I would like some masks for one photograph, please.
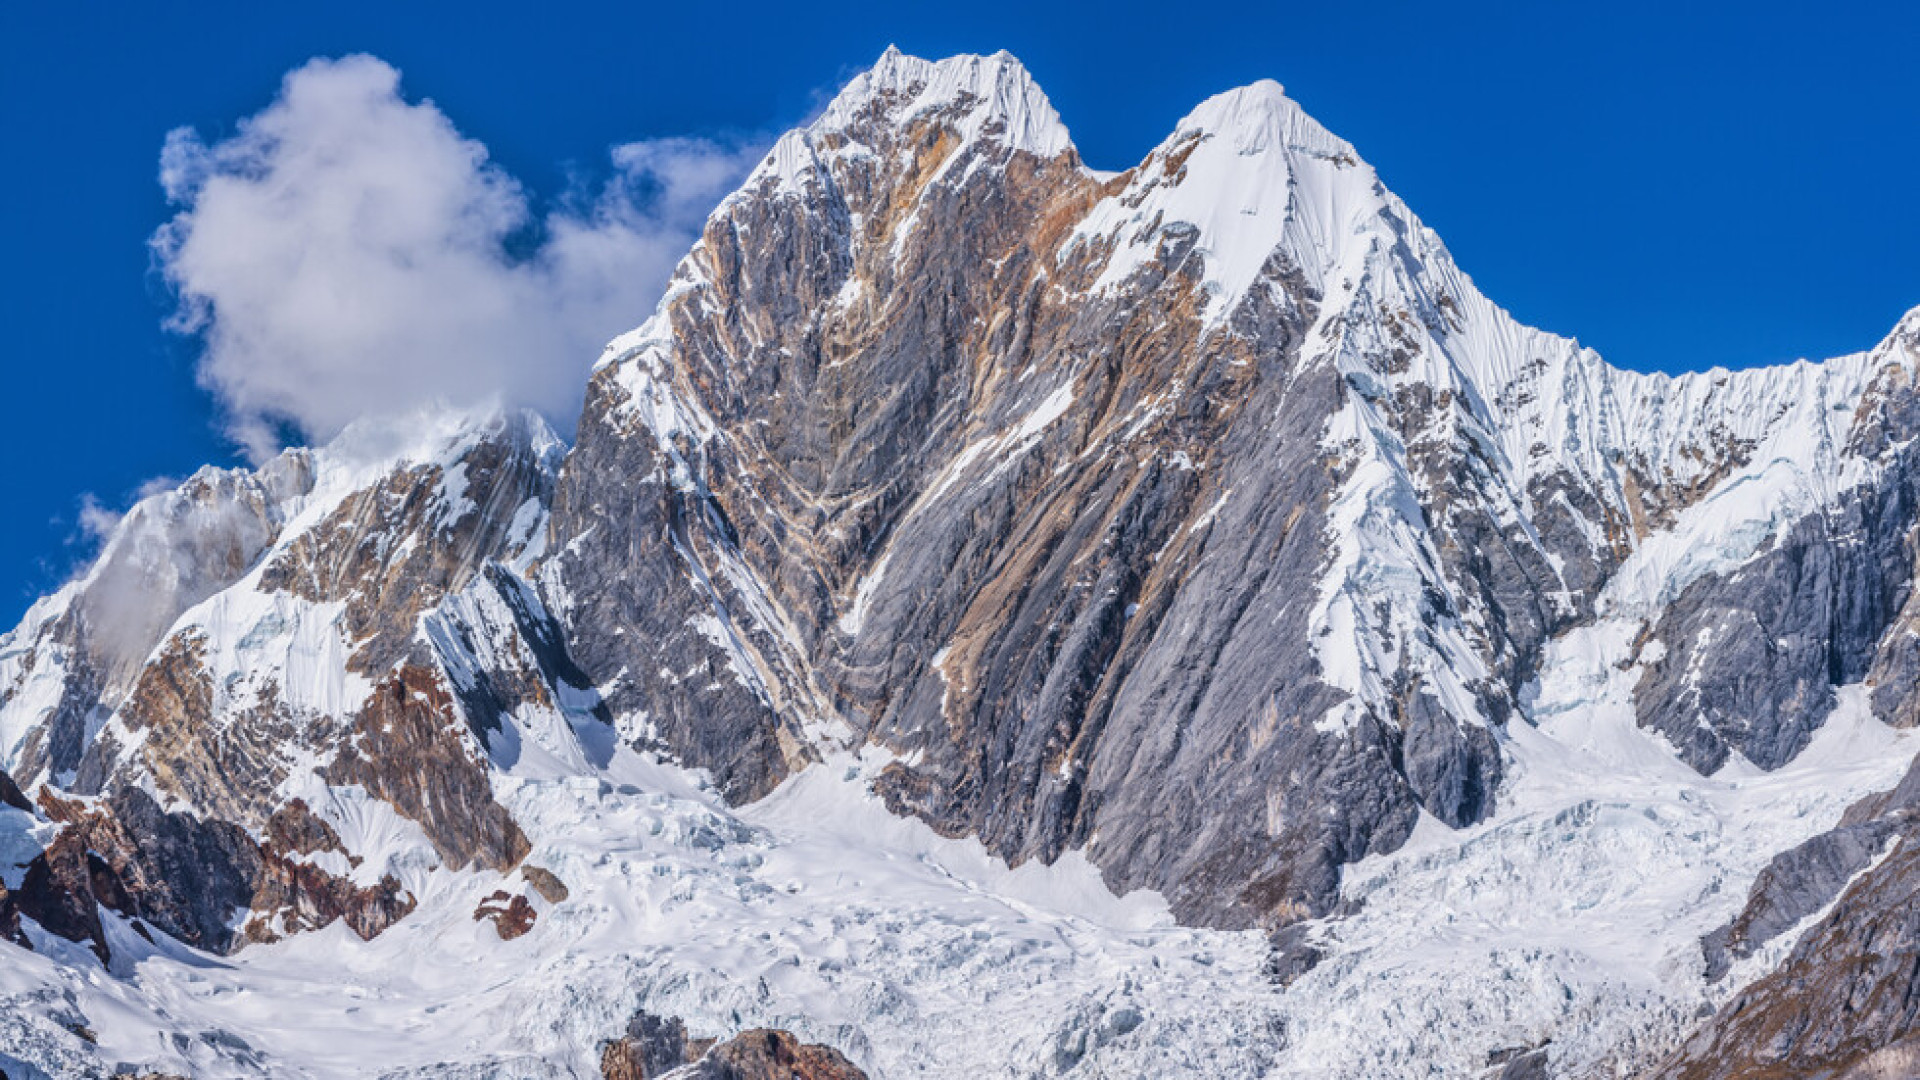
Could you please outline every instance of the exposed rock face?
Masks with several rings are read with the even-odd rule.
[[[1719,977],[1730,964],[1816,916],[1779,967],[1743,990],[1700,1029],[1658,1075],[1689,1080],[1806,1076],[1871,1078],[1909,1075],[1920,1046],[1920,917],[1914,913],[1920,882],[1920,770],[1918,763],[1895,789],[1855,804],[1836,828],[1776,857],[1754,885],[1742,914],[1703,941],[1711,977]]]
[[[1343,468],[1318,448],[1328,419],[1349,392],[1337,370],[1300,357],[1317,297],[1285,267],[1239,317],[1238,334],[1200,344],[1204,280],[1179,236],[1110,295],[1093,290],[1102,265],[1076,251],[1072,228],[1103,196],[1120,197],[1081,168],[1043,97],[1006,57],[940,67],[895,57],[850,89],[815,129],[793,135],[711,222],[659,317],[596,371],[579,439],[556,495],[554,585],[581,665],[688,762],[710,768],[735,797],[750,797],[806,759],[807,731],[841,729],[911,756],[882,787],[892,804],[1019,860],[1086,844],[1120,886],[1165,886],[1186,916],[1239,924],[1324,910],[1339,864],[1406,835],[1421,804],[1458,823],[1484,812],[1499,765],[1489,734],[1461,726],[1411,689],[1397,708],[1329,733],[1314,725],[1345,696],[1318,678],[1306,600],[1325,561],[1326,506]],[[1172,146],[1142,167],[1157,179],[1179,171]],[[1203,821],[1215,844],[1165,826]]]
[[[1904,451],[1888,462],[1885,481],[1856,491],[1837,509],[1807,517],[1776,539],[1768,552],[1732,573],[1706,576],[1690,585],[1658,621],[1654,638],[1666,644],[1663,658],[1650,665],[1635,695],[1642,723],[1660,729],[1698,770],[1711,773],[1735,750],[1762,768],[1777,768],[1800,752],[1835,704],[1833,687],[1862,681],[1874,665],[1887,630],[1911,594],[1914,560],[1913,524],[1920,509],[1920,463]],[[1881,674],[1880,686],[1905,686],[1900,677]]]
[[[493,797],[485,737],[517,709],[560,711],[558,680],[576,674],[537,598],[497,561],[524,558],[542,534],[560,447],[533,416],[430,418],[424,433],[366,430],[322,451],[291,453],[258,472],[210,472],[135,509],[91,573],[14,633],[0,727],[24,720],[58,674],[66,683],[15,751],[30,773],[99,799],[45,803],[69,831],[50,849],[45,879],[79,881],[83,867],[60,845],[77,843],[112,870],[120,894],[87,898],[69,888],[74,910],[50,932],[98,940],[90,909],[93,899],[200,947],[221,951],[342,920],[363,938],[382,932],[416,903],[396,864],[361,866],[382,833],[357,802],[367,797],[417,828],[443,865],[511,870],[528,850],[524,833]],[[132,603],[120,564],[133,558],[143,574],[169,573],[180,583],[157,591],[154,602],[171,626],[116,634],[114,648],[152,650],[137,664],[75,635],[105,603]],[[443,610],[511,614],[437,635],[420,629]],[[72,717],[76,751],[48,757],[42,740]],[[572,690],[584,722],[605,724],[585,690]]]
[[[18,777],[29,785],[46,776],[71,774],[80,764],[90,723],[97,724],[137,678],[148,653],[180,613],[236,582],[277,536],[290,505],[310,491],[314,481],[311,453],[292,449],[257,471],[204,469],[175,491],[152,496],[131,509],[84,578],[37,605],[19,629],[6,636],[20,648],[0,648],[0,759],[12,760]]]
[[[0,769],[0,807],[10,807],[28,813],[33,812],[33,805],[27,798],[10,775]]]
[[[562,631],[531,583],[497,563],[489,565],[467,588],[449,598],[421,621],[422,630],[432,647],[435,661],[446,674],[468,725],[497,762],[511,767],[516,749],[511,741],[499,738],[516,708],[528,704],[554,712],[573,708],[603,725],[610,725],[612,717],[570,655]],[[557,694],[573,699],[571,705],[555,700]]]
[[[7,773],[0,770],[0,839],[9,857],[0,866],[0,939],[25,948],[33,947],[21,924],[23,916],[69,940],[89,942],[103,959],[108,953],[93,894],[95,860],[71,838],[55,837],[52,843],[36,841],[35,833],[45,821]]]
[[[356,870],[361,860],[348,853],[334,827],[312,813],[303,800],[295,799],[274,813],[267,826],[267,839],[263,847],[262,873],[250,905],[255,914],[244,930],[249,941],[269,941],[288,934],[324,927],[341,918],[363,941],[373,938],[413,910],[417,903],[392,874],[383,875],[377,883],[364,887],[324,869],[309,858],[322,853],[338,854]]]
[[[1872,378],[1853,401],[1836,399],[1828,410],[1848,422],[1824,437],[1845,447],[1819,485],[1839,488],[1828,504],[1796,518],[1778,516],[1753,558],[1688,583],[1652,626],[1663,655],[1649,665],[1635,695],[1641,723],[1661,730],[1694,768],[1711,773],[1735,751],[1764,769],[1776,768],[1796,755],[1834,707],[1833,687],[1869,680],[1877,713],[1901,724],[1913,723],[1912,691],[1920,674],[1912,634],[1888,630],[1911,625],[1914,569],[1920,550],[1913,528],[1920,509],[1920,460],[1912,442],[1920,430],[1920,398],[1913,386],[1913,359],[1920,354],[1920,313],[1909,315],[1881,345],[1864,357],[1863,370]]]
[[[1900,821],[1884,818],[1845,826],[1819,835],[1775,857],[1754,883],[1746,906],[1733,921],[1702,939],[1709,979],[1724,977],[1732,962],[1752,955],[1760,947],[1826,907],[1852,879],[1886,849],[1888,842],[1899,834]]]
[[[1520,1053],[1507,1060],[1501,1068],[1497,1076],[1497,1080],[1551,1080],[1548,1057],[1544,1049],[1536,1049]]]
[[[505,890],[496,890],[482,901],[473,914],[475,921],[489,920],[502,941],[512,941],[531,931],[537,920],[537,914],[525,895],[509,895]]]
[[[1920,854],[1911,838],[1903,838],[1885,860],[1847,889],[1826,917],[1803,937],[1780,967],[1740,993],[1692,1038],[1675,1060],[1656,1075],[1684,1080],[1818,1076],[1870,1077],[1908,1075],[1920,1044],[1915,1022],[1920,1019],[1920,874]]]
[[[802,1043],[788,1031],[773,1029],[752,1029],[726,1040],[690,1039],[681,1019],[660,1017],[643,1011],[636,1014],[621,1037],[602,1045],[601,1073],[605,1080],[660,1080],[669,1076],[678,1080],[865,1080],[866,1075],[832,1047]]]
[[[493,800],[485,759],[462,736],[466,729],[452,712],[450,695],[432,672],[405,666],[378,686],[354,724],[352,737],[323,775],[330,783],[359,785],[420,826],[450,867],[485,866],[504,872],[515,867],[528,851],[527,839],[505,809]]]
[[[1914,348],[1898,333],[1877,351],[1819,367],[1667,378],[1617,372],[1572,343],[1518,326],[1470,287],[1439,243],[1351,151],[1266,83],[1207,101],[1138,167],[1113,177],[1084,169],[1045,97],[1005,55],[930,64],[890,53],[806,130],[791,133],[711,220],[652,322],[615,343],[592,377],[577,446],[559,480],[544,584],[576,660],[635,740],[710,770],[731,798],[750,799],[830,747],[874,742],[900,756],[878,787],[891,806],[1020,861],[1083,848],[1116,887],[1163,889],[1182,918],[1220,925],[1279,924],[1332,909],[1341,864],[1400,844],[1422,810],[1460,827],[1493,809],[1504,764],[1498,742],[1551,637],[1600,614],[1601,596],[1648,538],[1708,528],[1708,504],[1752,481],[1792,496],[1778,521],[1745,523],[1721,570],[1642,559],[1625,587],[1666,652],[1642,681],[1641,714],[1708,771],[1735,748],[1766,768],[1792,758],[1825,716],[1835,682],[1865,677],[1910,591],[1912,503],[1905,454]]]
[[[608,1042],[602,1048],[601,1069],[604,1080],[653,1080],[687,1064],[698,1057],[700,1053],[692,1053],[684,1024],[679,1018],[664,1018],[642,1011],[635,1015],[620,1038]]]
[[[25,945],[18,919],[28,917],[49,934],[90,945],[104,963],[111,957],[100,915],[102,908],[133,919],[142,934],[149,925],[189,944],[213,951],[226,951],[245,941],[273,940],[281,934],[320,928],[342,917],[362,938],[371,938],[411,910],[415,903],[390,875],[371,888],[362,888],[302,858],[317,851],[340,851],[338,837],[296,801],[275,816],[268,843],[259,845],[235,824],[162,811],[143,790],[124,789],[103,800],[85,804],[43,793],[39,807],[43,820],[63,826],[25,868],[18,890],[0,889],[0,926],[8,939]],[[238,933],[232,927],[236,912],[257,912]]]
[[[95,892],[96,883],[111,897],[118,898],[125,894],[111,883],[110,872],[77,841],[62,835],[29,863],[18,887],[0,898],[0,925],[9,940],[24,947],[32,947],[19,926],[22,917],[30,918],[47,932],[71,941],[88,943],[104,963],[111,957],[99,916],[100,901]]]
[[[708,569],[718,512],[697,492],[680,492],[670,484],[666,458],[638,438],[644,429],[632,424],[612,430],[597,426],[584,430],[566,465],[554,507],[567,523],[555,535],[571,537],[549,568],[575,662],[606,690],[606,704],[617,715],[635,717],[635,735],[676,753],[689,764],[710,770],[720,788],[739,801],[765,794],[789,771],[788,748],[797,756],[803,743],[791,735],[782,746],[780,720],[755,669],[742,666],[738,630],[718,614],[738,606],[717,592],[732,588],[731,580]],[[608,380],[598,378],[589,386],[589,415],[613,415],[616,404],[631,398]]]
[[[539,893],[549,904],[558,904],[568,899],[570,892],[566,885],[552,872],[541,867],[530,865],[523,865],[520,869],[521,875],[535,891]]]
[[[519,415],[502,418],[499,429],[471,440],[454,461],[406,465],[342,500],[323,522],[277,550],[260,574],[261,589],[291,593],[314,604],[344,603],[344,630],[355,645],[349,669],[376,677],[421,654],[415,628],[420,616],[479,576],[493,560],[508,557],[529,540],[527,506],[542,507],[550,498],[555,449],[546,433],[528,428],[539,421]]]
[[[819,1044],[803,1044],[787,1031],[755,1028],[716,1045],[696,1062],[670,1075],[680,1080],[865,1080],[866,1075],[836,1050]]]
[[[232,823],[163,810],[146,792],[130,787],[115,791],[103,804],[89,805],[43,796],[41,804],[48,817],[69,827],[60,839],[98,859],[111,874],[108,888],[98,879],[92,894],[102,905],[140,919],[189,944],[213,951],[223,951],[235,944],[234,915],[249,906],[262,871],[262,852],[245,830]]]
[[[1266,975],[1279,991],[1325,977],[1344,945],[1311,919],[1341,916],[1341,868],[1403,844],[1423,816],[1459,829],[1497,813],[1560,645],[1596,641],[1596,683],[1697,772],[1792,762],[1855,683],[1888,722],[1920,723],[1920,310],[1873,351],[1824,363],[1668,378],[1617,371],[1575,343],[1520,326],[1476,291],[1439,242],[1356,154],[1266,82],[1209,99],[1132,170],[1088,170],[1043,94],[1007,55],[928,63],[890,52],[805,130],[790,133],[710,220],[651,321],[615,342],[594,372],[570,453],[533,417],[419,418],[414,431],[361,430],[254,470],[207,471],[132,511],[93,567],[0,640],[0,770],[0,807],[15,862],[0,885],[0,937],[30,941],[23,919],[107,954],[111,911],[213,952],[342,922],[367,939],[411,913],[437,871],[510,875],[472,914],[512,941],[567,897],[494,784],[610,782],[616,739],[703,770],[729,800],[756,800],[814,763],[860,752],[886,805],[1015,862],[1085,852],[1116,890],[1159,889],[1186,923],[1270,929]],[[1675,1076],[1895,1075],[1913,1062],[1920,783],[1915,777],[1769,864],[1739,914],[1702,941],[1708,975],[1749,977],[1762,948],[1808,926],[1786,961],[1708,1022],[1666,1072]],[[602,1056],[606,1076],[859,1076],[838,1053],[763,1030],[708,1048],[675,1023],[640,1017]],[[1530,1030],[1505,1034],[1484,1067],[1512,1080],[1546,1075],[1550,1055]]]

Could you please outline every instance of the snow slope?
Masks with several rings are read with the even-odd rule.
[[[1547,681],[1535,701],[1540,728],[1515,727],[1509,800],[1489,823],[1458,833],[1429,820],[1403,850],[1353,867],[1345,889],[1357,910],[1316,930],[1328,959],[1284,991],[1266,977],[1264,936],[1177,928],[1150,892],[1114,898],[1079,857],[1009,870],[971,841],[939,839],[924,824],[891,816],[864,788],[885,758],[837,759],[796,776],[763,802],[730,812],[691,774],[622,749],[603,770],[512,769],[496,789],[534,841],[528,863],[553,870],[571,892],[559,905],[532,896],[540,919],[527,937],[504,943],[472,911],[501,881],[496,875],[438,870],[414,876],[421,909],[370,943],[337,926],[219,959],[114,931],[114,972],[56,938],[0,973],[0,1049],[62,1076],[95,1076],[73,1037],[40,1017],[63,1009],[96,1032],[101,1056],[209,1077],[596,1076],[598,1047],[637,1008],[685,1018],[695,1035],[774,1025],[840,1047],[875,1076],[1465,1077],[1477,1075],[1489,1051],[1550,1040],[1559,1076],[1606,1075],[1681,1034],[1703,1005],[1721,1000],[1759,961],[1713,988],[1700,981],[1697,937],[1738,910],[1747,883],[1771,854],[1831,825],[1851,798],[1893,783],[1920,743],[1871,719],[1856,692],[1807,753],[1773,775],[1740,768],[1702,779],[1635,725],[1607,643],[1581,634],[1564,645],[1565,676]]]
[[[728,812],[683,771],[622,751],[604,772],[584,776],[502,776],[498,790],[535,842],[529,863],[553,870],[571,893],[557,906],[534,897],[540,919],[531,935],[505,943],[471,913],[499,878],[442,872],[423,882],[421,910],[377,939],[363,943],[339,926],[219,960],[117,934],[115,977],[65,949],[64,962],[36,955],[0,974],[0,1048],[42,1061],[59,1076],[90,1074],[61,1062],[71,1043],[30,1020],[30,998],[68,1000],[97,1032],[103,1056],[207,1076],[597,1076],[598,1046],[639,1007],[685,1018],[693,1034],[727,1035],[749,1026],[779,1026],[840,1047],[876,1076],[1013,1077],[1050,1074],[1071,1065],[1080,1076],[1195,1075],[1258,1076],[1276,1046],[1279,1002],[1262,974],[1262,936],[1180,929],[1151,894],[1114,898],[1080,859],[1010,870],[971,842],[939,839],[925,825],[892,817],[862,786],[882,761],[844,759],[810,770],[746,811]]]
[[[1752,880],[1774,854],[1834,825],[1853,800],[1896,784],[1920,748],[1920,737],[1873,719],[1860,686],[1843,690],[1841,707],[1794,762],[1770,774],[1739,762],[1703,778],[1635,720],[1630,694],[1639,670],[1615,664],[1631,645],[1630,629],[1619,623],[1573,633],[1555,645],[1549,669],[1527,702],[1533,723],[1509,725],[1510,770],[1496,815],[1476,827],[1456,832],[1428,818],[1403,849],[1350,867],[1342,889],[1356,910],[1320,928],[1329,959],[1282,995],[1295,1040],[1277,1077],[1458,1077],[1478,1075],[1493,1050],[1547,1044],[1554,1077],[1630,1076],[1685,1037],[1702,1015],[1772,965],[1797,933],[1709,986],[1698,939],[1740,912]]]

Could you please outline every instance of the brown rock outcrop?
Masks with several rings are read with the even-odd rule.
[[[669,1075],[680,1080],[866,1080],[866,1075],[839,1052],[825,1045],[803,1043],[789,1032],[777,1029],[751,1029],[724,1041],[689,1039],[681,1019],[657,1017],[644,1011],[636,1014],[622,1037],[603,1045],[601,1062],[602,1080],[658,1080]]]
[[[698,1057],[698,1053],[692,1053],[685,1027],[681,1019],[661,1017],[641,1011],[635,1015],[620,1038],[609,1041],[602,1046],[601,1065],[603,1080],[654,1080]]]
[[[570,894],[566,885],[552,872],[542,867],[527,864],[521,867],[521,876],[550,904],[557,904],[566,900]]]
[[[493,799],[489,770],[453,709],[453,699],[438,676],[429,669],[407,664],[379,683],[363,710],[354,719],[350,736],[323,775],[330,784],[357,784],[419,825],[449,867],[483,866],[504,873],[516,866],[530,850],[529,841],[508,812]]]
[[[310,863],[270,854],[263,860],[262,873],[251,904],[254,913],[244,929],[249,942],[270,942],[288,934],[323,928],[340,919],[363,940],[371,940],[414,910],[418,901],[391,875],[385,875],[373,886],[360,886]]]
[[[866,1080],[866,1074],[835,1049],[819,1044],[803,1044],[789,1032],[776,1029],[753,1029],[718,1044],[680,1075],[686,1080]]]
[[[474,913],[475,921],[490,920],[502,941],[512,941],[532,931],[538,916],[525,895],[515,894],[511,895],[503,890],[497,890],[481,901]]]

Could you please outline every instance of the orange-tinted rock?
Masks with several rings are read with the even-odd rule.
[[[453,700],[438,676],[426,667],[407,665],[381,681],[354,722],[352,734],[323,776],[330,784],[358,784],[420,827],[450,868],[481,866],[505,873],[521,862],[531,847],[507,810],[494,800],[488,771],[453,708]]]
[[[271,854],[264,862],[263,874],[252,904],[255,915],[247,924],[246,935],[250,941],[267,942],[288,934],[322,928],[341,919],[363,940],[370,940],[413,911],[418,901],[391,875],[386,875],[375,885],[362,887],[309,863]]]

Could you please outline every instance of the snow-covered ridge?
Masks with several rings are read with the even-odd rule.
[[[1193,256],[1202,264],[1206,327],[1217,331],[1274,269],[1298,271],[1322,300],[1322,323],[1363,303],[1406,315],[1422,340],[1409,370],[1393,379],[1452,391],[1478,403],[1483,435],[1496,445],[1521,502],[1533,478],[1563,469],[1621,498],[1620,460],[1686,485],[1712,471],[1715,454],[1734,444],[1762,443],[1789,428],[1804,431],[1816,447],[1834,445],[1833,430],[1877,367],[1864,352],[1828,361],[1669,376],[1617,368],[1571,339],[1521,324],[1480,293],[1446,248],[1350,145],[1311,117],[1272,80],[1261,80],[1203,101],[1109,194],[1085,213],[1055,258],[1102,258],[1095,291],[1118,289],[1181,230],[1194,233]],[[928,61],[888,49],[873,68],[854,78],[815,121],[784,136],[733,198],[747,197],[770,179],[780,191],[833,183],[834,163],[873,152],[854,132],[877,121],[898,128],[935,113],[965,142],[987,137],[1048,159],[1074,147],[1067,128],[1025,68],[1007,52]],[[659,310],[690,290],[701,277],[689,259]],[[637,333],[624,336],[601,362],[632,351]]]
[[[279,695],[289,704],[341,716],[364,699],[367,681],[346,671],[343,661],[355,644],[340,622],[341,604],[318,604],[260,585],[267,568],[337,511],[345,501],[397,472],[425,466],[440,470],[437,522],[444,528],[477,509],[464,495],[462,461],[483,440],[505,437],[523,439],[534,456],[555,470],[566,446],[534,413],[511,414],[489,407],[471,410],[430,407],[398,419],[356,422],[325,447],[290,449],[256,469],[203,469],[174,490],[148,495],[123,516],[88,569],[70,585],[35,605],[20,625],[0,638],[0,769],[18,770],[24,740],[71,700],[73,679],[96,684],[102,703],[83,736],[87,744],[111,726],[129,752],[139,739],[111,721],[111,712],[144,666],[157,660],[175,635],[191,634],[209,649],[207,660],[220,676],[215,699],[241,705],[237,694],[249,688]],[[532,543],[540,520],[524,522],[522,543]]]
[[[1562,468],[1619,492],[1616,461],[1631,454],[1643,468],[1687,482],[1712,469],[1714,452],[1733,442],[1762,443],[1789,430],[1800,432],[1818,449],[1837,444],[1869,377],[1890,358],[1912,367],[1912,356],[1882,348],[1830,360],[1669,376],[1616,368],[1571,339],[1522,325],[1479,292],[1445,247],[1353,148],[1305,113],[1275,82],[1265,80],[1215,96],[1194,109],[1130,176],[1129,183],[1087,212],[1058,258],[1083,258],[1098,244],[1108,249],[1096,290],[1117,289],[1179,229],[1195,230],[1193,251],[1203,264],[1207,327],[1216,330],[1274,269],[1299,271],[1321,299],[1321,325],[1345,318],[1401,317],[1416,339],[1409,367],[1391,381],[1450,390],[1478,403],[1479,418],[1521,493],[1534,476]]]
[[[964,109],[957,126],[963,140],[993,134],[1011,147],[1048,159],[1073,148],[1072,140],[1056,111],[1022,64],[1005,50],[989,56],[962,55],[935,62],[908,56],[891,46],[873,67],[850,82],[808,129],[816,137],[865,121],[862,112],[878,100],[892,123],[902,126],[929,112],[957,107]]]
[[[1051,159],[1073,149],[1072,139],[1054,108],[1021,63],[1005,51],[990,56],[962,55],[936,62],[908,56],[891,46],[873,67],[848,83],[810,125],[787,132],[745,182],[743,191],[755,190],[770,180],[777,191],[799,191],[826,178],[827,159],[869,156],[873,150],[855,134],[875,122],[901,129],[924,116],[938,113],[964,143],[990,138],[1008,149]]]

